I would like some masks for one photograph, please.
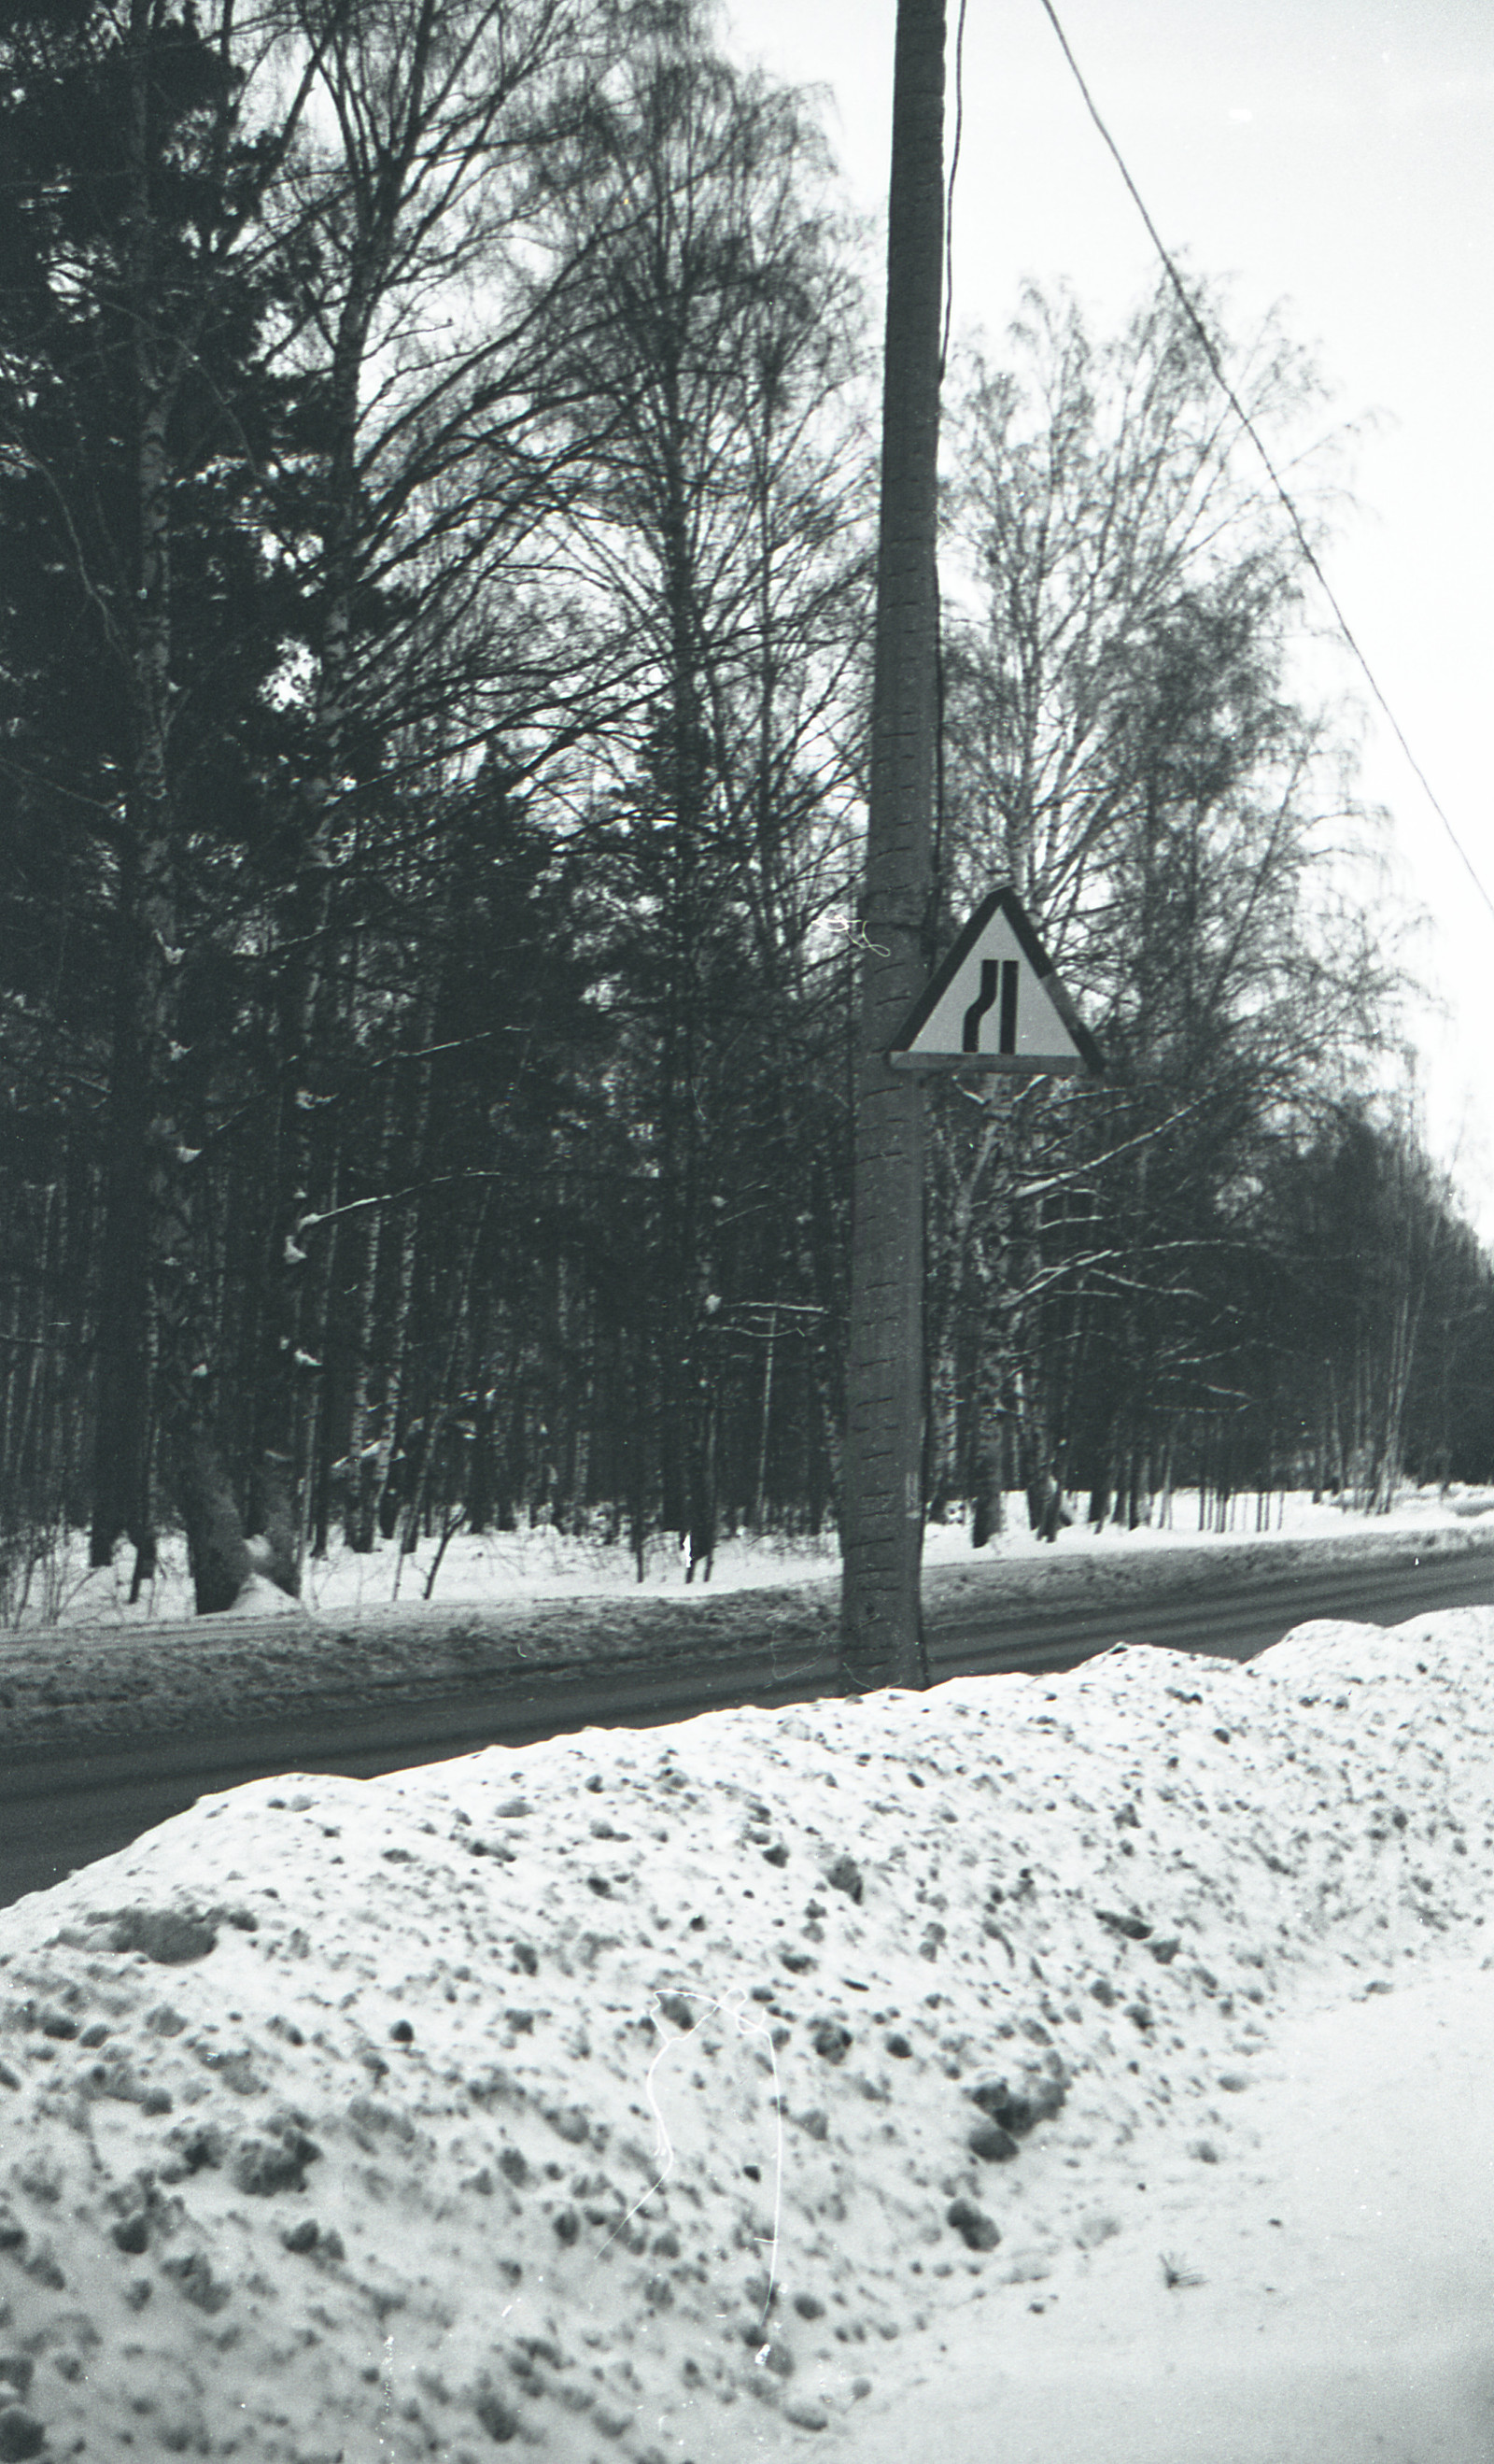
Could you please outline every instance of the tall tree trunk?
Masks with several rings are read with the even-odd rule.
[[[364,1460],[368,1442],[376,1303],[385,1199],[393,1149],[397,1083],[393,1069],[386,1076],[382,1132],[374,1174],[376,1196],[368,1214],[358,1296],[354,1387],[350,1407],[343,1528],[348,1546],[357,1553],[369,1553],[373,1550],[376,1526],[373,1465]],[[421,1065],[428,1076],[429,1061]]]
[[[765,1348],[757,1472],[752,1511],[752,1529],[759,1538],[767,1526],[767,1475],[777,1331],[777,1307],[770,1308],[768,1331]]]
[[[126,639],[131,740],[117,911],[115,1011],[108,1109],[110,1157],[100,1336],[92,1563],[108,1565],[121,1533],[127,1531],[137,1551],[131,1598],[156,1572],[156,1529],[152,1471],[158,1395],[160,1305],[167,1309],[168,1337],[178,1331],[178,1272],[186,1266],[164,1224],[180,1173],[168,1092],[173,966],[179,958],[167,756],[171,651],[171,478],[166,431],[174,386],[156,363],[154,249],[151,198],[148,32],[138,8],[132,14],[129,58],[131,196],[128,279],[137,323],[134,356],[136,584],[128,612]],[[178,1408],[186,1405],[182,1362],[168,1340],[167,1388]]]
[[[949,1164],[955,1194],[948,1207],[947,1257],[942,1308],[934,1318],[930,1350],[929,1505],[936,1519],[942,1519],[950,1496],[961,1492],[964,1467],[961,1461],[959,1397],[961,1365],[972,1351],[978,1357],[979,1341],[972,1348],[968,1325],[967,1288],[973,1261],[973,1239],[978,1193],[998,1143],[1000,1119],[993,1107],[979,1133],[970,1162],[963,1167],[956,1150]],[[964,1449],[967,1463],[972,1449]]]
[[[887,1050],[924,981],[935,747],[935,569],[943,208],[944,0],[899,0],[896,33],[870,790],[862,920],[865,938],[857,1067],[852,1276],[843,1520],[842,1656],[846,1680],[857,1688],[928,1682],[921,1626],[923,1343],[923,1104],[918,1077],[890,1070]]]
[[[137,1548],[131,1599],[156,1572],[156,1509],[152,1484],[159,1425],[180,1497],[194,1571],[207,1545],[197,1527],[204,1451],[202,1294],[185,1154],[174,1108],[177,1072],[175,972],[179,964],[177,854],[169,761],[172,677],[173,464],[169,427],[184,377],[192,364],[209,303],[202,285],[184,322],[173,327],[162,277],[155,192],[163,137],[157,120],[159,15],[147,0],[132,0],[123,46],[128,111],[126,282],[133,329],[134,587],[113,641],[127,672],[131,738],[120,858],[104,1274],[100,1298],[92,1563],[107,1565],[122,1530]],[[226,1488],[212,1511],[229,1530],[230,1558],[243,1546]],[[199,1609],[223,1603],[205,1595],[199,1582]]]
[[[1005,1530],[1005,1439],[1004,1396],[1005,1346],[1000,1328],[989,1324],[982,1326],[973,1382],[971,1463],[971,1545],[978,1550]]]
[[[317,1055],[325,1039],[335,874],[335,834],[344,816],[348,681],[359,542],[358,390],[369,331],[371,281],[354,286],[336,337],[329,385],[331,432],[321,541],[319,631],[312,733],[316,756],[307,781],[291,902],[289,940],[278,989],[281,1133],[277,1145],[276,1215],[271,1260],[269,1343],[261,1373],[263,1382],[261,1486],[271,1495],[282,1485],[297,1541],[295,1574],[298,1585],[308,1506],[315,1390],[306,1378],[307,1258],[300,1232],[317,1173],[316,1119],[321,1092]]]
[[[413,1192],[405,1201],[401,1221],[392,1308],[390,1312],[386,1375],[370,1486],[372,1523],[383,1531],[386,1525],[385,1495],[394,1461],[408,1349],[408,1336],[420,1227],[421,1200]],[[425,1158],[431,1105],[432,1063],[428,1051],[435,999],[434,984],[428,984],[417,1024],[418,1048],[422,1048],[409,1149],[404,1176],[407,1182],[417,1183]],[[368,1528],[368,1546],[372,1547],[372,1527]]]
[[[473,1278],[492,1194],[490,1188],[484,1195],[472,1234],[460,1281],[456,1309],[441,1372],[438,1391],[423,1399],[425,1440],[415,1489],[406,1510],[405,1526],[398,1551],[391,1596],[397,1597],[405,1556],[415,1553],[437,1472],[436,1452],[452,1418],[452,1396],[458,1391],[460,1367],[470,1330]],[[446,1523],[441,1554],[455,1526],[448,1519],[450,1501],[443,1495],[441,1503]]]

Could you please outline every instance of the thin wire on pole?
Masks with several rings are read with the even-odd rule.
[[[939,361],[939,378],[941,385],[945,374],[950,338],[953,301],[953,218],[956,185],[961,145],[963,119],[963,51],[967,0],[960,0],[956,41],[956,121],[947,187],[944,226],[945,275],[944,319]]]
[[[935,927],[940,888],[945,808],[945,751],[944,742],[945,689],[942,629],[942,598],[935,554],[934,590],[935,720],[935,802],[930,900],[926,922],[927,958],[933,968],[932,937]],[[960,0],[956,40],[956,122],[947,185],[944,222],[944,312],[938,371],[941,388],[946,371],[953,308],[953,214],[963,125],[963,51],[967,0]]]

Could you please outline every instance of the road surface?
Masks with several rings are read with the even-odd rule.
[[[212,1793],[281,1771],[333,1771],[363,1778],[501,1744],[515,1748],[590,1726],[659,1726],[735,1704],[782,1705],[844,1690],[827,1642],[799,1651],[737,1651],[654,1670],[636,1661],[582,1678],[529,1672],[500,1687],[485,1683],[441,1699],[382,1706],[334,1720],[324,1713],[106,1746],[29,1749],[24,1759],[0,1760],[0,1906],[50,1885]],[[1392,1625],[1435,1610],[1494,1603],[1494,1548],[1419,1559],[1409,1543],[1386,1559],[1233,1580],[1226,1561],[1213,1560],[1200,1577],[1157,1598],[1043,1613],[1029,1601],[994,1618],[990,1601],[944,1596],[931,1621],[930,1655],[934,1683],[962,1675],[1065,1670],[1122,1640],[1245,1661],[1294,1626],[1322,1617]]]

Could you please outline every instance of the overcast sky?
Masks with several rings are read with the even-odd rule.
[[[1380,414],[1354,457],[1358,511],[1325,562],[1329,581],[1410,745],[1492,898],[1494,891],[1494,451],[1487,412],[1494,329],[1494,0],[1054,0],[1076,59],[1165,241],[1202,275],[1230,279],[1238,326],[1281,300],[1295,337],[1314,347],[1343,419]],[[955,323],[1000,341],[1025,275],[1066,276],[1103,325],[1118,320],[1157,271],[1152,244],[1079,93],[1040,0],[968,0],[964,46],[964,127],[954,218]],[[1434,1151],[1452,1161],[1481,1229],[1494,1240],[1494,921],[1385,723],[1373,717],[1367,740],[1363,791],[1392,808],[1402,886],[1435,919],[1419,963],[1450,1015],[1420,1020],[1426,1120]],[[875,212],[886,203],[895,0],[726,0],[734,49],[790,77],[830,88],[826,125],[856,200]],[[946,147],[953,137],[956,0],[951,0]]]

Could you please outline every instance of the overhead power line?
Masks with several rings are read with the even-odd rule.
[[[1486,907],[1494,916],[1494,901],[1430,783],[1367,659],[1314,551],[1296,508],[1250,416],[1238,398],[1215,344],[1162,238],[1120,150],[1091,95],[1051,0],[1041,0],[1087,107],[1115,163],[1222,392],[1257,451],[1289,520],[1303,557],[1319,583],[1344,640],[1357,663],[1411,768]]]

